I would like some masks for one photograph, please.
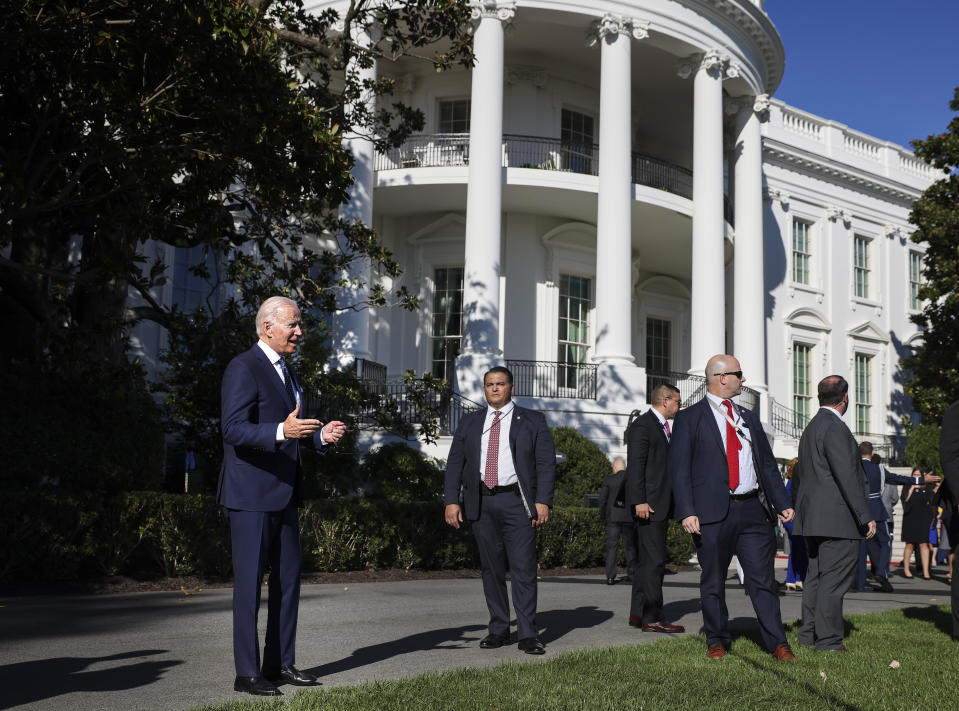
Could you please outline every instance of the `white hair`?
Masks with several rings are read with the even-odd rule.
[[[261,305],[256,316],[256,331],[258,336],[263,335],[266,323],[275,324],[276,312],[281,308],[290,307],[299,309],[295,301],[283,296],[272,296],[265,300]]]

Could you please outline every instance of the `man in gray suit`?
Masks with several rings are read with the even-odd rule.
[[[843,642],[842,598],[854,579],[861,539],[875,536],[876,528],[868,503],[867,480],[861,462],[859,446],[842,418],[848,407],[848,384],[840,375],[829,375],[817,385],[820,409],[803,432],[799,446],[799,461],[794,476],[795,534],[803,535],[807,542],[809,565],[802,598],[802,616],[798,636],[800,646],[814,646],[817,651],[847,652]]]

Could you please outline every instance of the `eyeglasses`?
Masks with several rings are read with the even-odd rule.
[[[681,398],[667,396],[667,397],[662,398],[666,401],[672,400],[676,401],[678,405],[681,405]]]
[[[717,373],[712,374],[713,376],[717,376],[732,375],[737,377],[737,379],[743,380],[743,370],[733,371]]]

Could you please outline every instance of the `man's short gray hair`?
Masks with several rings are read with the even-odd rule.
[[[272,296],[265,300],[261,305],[256,316],[256,331],[258,336],[263,335],[267,323],[275,324],[276,313],[278,309],[286,307],[298,308],[296,302],[284,296]]]

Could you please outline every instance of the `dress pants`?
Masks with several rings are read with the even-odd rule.
[[[642,618],[646,623],[664,621],[663,614],[663,595],[662,588],[666,559],[666,537],[669,519],[658,521],[636,519],[634,523],[635,535],[639,551],[639,561],[633,576],[630,615]]]
[[[867,555],[871,562],[875,575],[880,578],[888,578],[892,552],[892,540],[887,526],[881,521],[877,522],[876,535],[870,539],[863,539],[860,546],[859,562],[856,571],[854,589],[862,591],[865,587],[867,576]]]
[[[267,561],[270,565],[268,589],[268,614],[262,668],[271,669],[295,665],[295,642],[300,590],[301,552],[297,507],[291,503],[285,510],[275,512],[229,510],[234,576],[233,615],[234,658],[237,676],[251,677],[260,675],[260,660],[257,629],[257,619],[260,602],[261,584]]]
[[[725,580],[732,555],[736,555],[744,571],[744,584],[748,592],[759,623],[764,644],[770,653],[779,645],[786,642],[774,572],[775,540],[772,527],[758,496],[740,501],[730,500],[727,516],[722,521],[701,525],[701,535],[695,539],[699,562],[702,570],[700,585],[704,626],[708,644],[722,644],[729,647],[728,611],[725,600]]]
[[[490,615],[489,634],[509,636],[510,619],[506,580],[507,564],[510,574],[513,605],[516,615],[518,639],[538,637],[535,621],[537,594],[536,532],[518,494],[510,491],[480,498],[480,517],[472,524],[481,558],[483,588]]]
[[[959,641],[959,565],[956,565],[953,570],[951,586],[951,603],[953,623],[953,628],[952,635],[954,640]],[[959,541],[951,541],[953,546],[952,551],[959,558]]]
[[[622,538],[624,548],[627,574],[631,576],[635,575],[635,563],[637,546],[633,522],[619,522],[607,521],[605,525],[606,535],[606,566],[605,570],[607,578],[616,578],[618,570],[618,551],[620,538]]]
[[[844,595],[854,578],[860,549],[860,540],[818,537],[806,537],[809,559],[809,565],[802,598],[802,615],[798,637],[799,645],[813,646],[820,651],[836,649],[842,646],[844,634],[842,608]]]

